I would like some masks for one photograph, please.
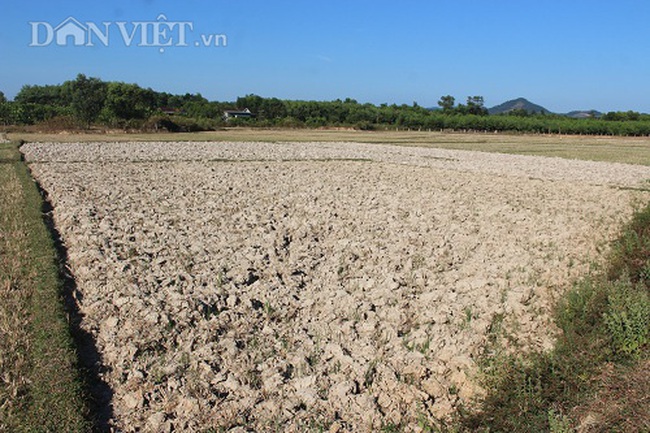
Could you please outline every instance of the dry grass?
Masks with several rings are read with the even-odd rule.
[[[0,431],[15,431],[20,423],[20,414],[24,409],[29,386],[26,373],[29,369],[29,326],[26,322],[29,317],[29,292],[20,286],[25,277],[22,266],[25,260],[24,255],[27,248],[26,228],[24,222],[12,215],[11,209],[18,203],[23,202],[22,189],[14,169],[10,164],[0,164],[0,225],[1,229],[0,236],[0,406]]]
[[[578,420],[578,431],[585,433],[595,433],[617,431],[622,431],[632,433],[650,431],[650,361],[644,361],[633,367],[624,367],[608,364],[604,367],[600,376],[596,378],[599,388],[591,401],[575,409],[574,416]]]
[[[480,133],[449,133],[418,131],[364,131],[342,130],[278,129],[258,129],[228,128],[220,131],[189,133],[130,134],[121,132],[111,133],[51,134],[27,133],[8,133],[9,139],[36,142],[80,142],[103,141],[223,141],[239,142],[246,141],[281,142],[347,142],[387,143],[414,146],[418,146],[515,154],[549,156],[576,159],[650,165],[650,139],[637,137],[618,137],[496,134]]]
[[[3,157],[0,167],[0,432],[31,432],[50,431],[81,432],[88,430],[75,356],[61,298],[61,287],[51,238],[41,218],[41,198],[15,146],[11,144],[0,144],[0,153]]]

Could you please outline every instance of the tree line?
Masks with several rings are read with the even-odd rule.
[[[109,82],[79,74],[76,78],[59,85],[25,85],[11,102],[0,91],[0,123],[4,125],[41,125],[45,127],[71,129],[75,128],[88,129],[91,125],[129,130],[152,130],[191,131],[216,129],[225,126],[312,128],[323,127],[351,127],[364,130],[383,129],[443,130],[464,131],[602,135],[650,136],[650,115],[630,111],[608,113],[599,118],[576,119],[548,113],[537,114],[519,110],[497,115],[489,115],[482,96],[469,96],[464,104],[458,104],[452,95],[441,96],[435,109],[421,107],[417,103],[397,105],[360,103],[353,99],[326,101],[283,100],[252,95],[243,96],[229,102],[209,101],[200,94],[175,95],[121,82]],[[250,118],[224,119],[224,111],[248,108],[255,115]]]

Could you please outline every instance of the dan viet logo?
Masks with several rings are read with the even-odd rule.
[[[160,14],[154,21],[149,21],[83,22],[71,16],[57,24],[41,21],[29,22],[31,29],[31,36],[30,47],[63,46],[88,47],[103,46],[107,47],[116,44],[128,47],[156,47],[162,53],[167,47],[227,47],[228,39],[225,34],[210,33],[193,36],[194,30],[194,23],[190,21],[170,21],[164,14]]]

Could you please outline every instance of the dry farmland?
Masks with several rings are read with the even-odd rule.
[[[650,175],[650,167],[454,150],[354,143],[221,143],[28,143],[22,147],[34,175],[48,193],[54,208],[54,219],[68,249],[69,265],[76,279],[83,328],[93,335],[102,358],[104,379],[114,390],[112,423],[122,431],[200,431],[244,427],[258,431],[289,430],[373,431],[397,423],[417,432],[419,421],[448,415],[456,404],[479,394],[476,363],[487,341],[497,339],[505,350],[550,347],[554,332],[549,313],[554,300],[569,284],[603,260],[608,242],[632,213],[634,202],[650,198],[644,190]]]

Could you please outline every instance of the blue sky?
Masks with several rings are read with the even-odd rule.
[[[137,83],[141,86],[174,93],[199,93],[211,100],[231,100],[249,93],[278,98],[329,100],[350,97],[362,102],[434,105],[442,95],[450,94],[463,103],[468,95],[483,95],[488,107],[521,96],[557,112],[579,109],[650,111],[650,1],[519,0],[404,0],[400,1],[366,0],[293,1],[251,0],[240,1],[204,0],[59,1],[27,0],[19,2],[0,0],[0,89],[11,99],[24,84],[58,84],[81,73],[103,79]],[[70,15],[83,23],[109,23],[109,46],[56,46],[30,47],[33,22],[46,22],[55,27]],[[185,36],[189,46],[154,47],[126,46],[115,23],[123,22],[127,31],[138,30],[134,22],[153,22],[163,13],[169,22],[191,22],[193,27]],[[194,46],[204,36],[212,34],[226,35],[228,45],[217,47]],[[175,45],[179,40],[177,29],[166,38]],[[46,32],[41,25],[38,43],[46,42]]]

